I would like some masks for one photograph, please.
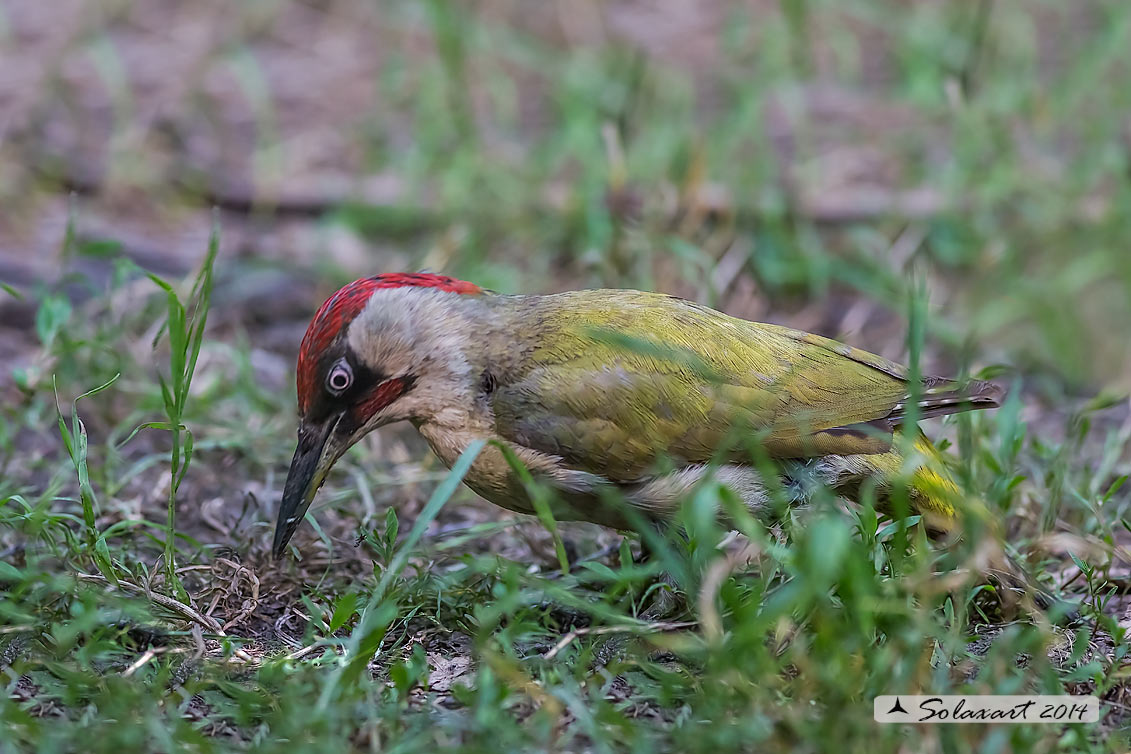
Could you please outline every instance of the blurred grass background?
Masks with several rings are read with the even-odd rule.
[[[103,749],[250,748],[696,750],[1070,750],[1127,746],[1122,630],[1126,563],[1131,373],[1131,6],[1117,0],[1064,3],[1014,0],[546,1],[255,0],[238,4],[155,0],[3,0],[0,6],[0,434],[1,661],[11,747],[70,749],[79,738]],[[708,546],[701,564],[721,563],[720,616],[705,614],[690,583],[691,620],[726,630],[653,627],[648,651],[626,651],[625,667],[591,674],[584,635],[547,661],[540,660],[571,627],[621,625],[650,575],[617,557],[618,536],[582,526],[568,528],[569,549],[592,566],[556,581],[553,543],[540,526],[457,493],[422,539],[414,573],[396,579],[376,660],[350,685],[325,680],[376,581],[444,472],[409,433],[384,430],[343,461],[301,546],[313,554],[296,566],[267,559],[269,526],[293,444],[293,358],[311,312],[338,286],[361,275],[426,267],[511,293],[616,285],[673,292],[748,318],[792,324],[903,361],[912,298],[927,293],[925,372],[995,374],[1014,389],[1005,410],[929,428],[956,443],[964,482],[1002,513],[1007,538],[1051,586],[1066,583],[1095,606],[1097,628],[1077,634],[990,617],[894,576],[932,569],[925,555],[905,560],[873,525],[835,516],[762,545],[752,576]],[[215,223],[221,233],[210,317],[184,418],[196,452],[177,503],[182,594],[204,623],[132,595],[75,586],[101,560],[124,581],[177,596],[159,561],[168,485],[168,435],[131,429],[164,416],[157,373],[167,374],[166,298],[138,267],[172,281],[185,299]],[[1097,730],[878,730],[870,721],[871,694],[966,689],[1098,690],[1110,720]],[[61,406],[118,374],[118,382],[78,406],[89,436],[94,525],[82,519],[84,497],[56,428],[54,381]]]

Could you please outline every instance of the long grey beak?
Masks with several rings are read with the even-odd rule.
[[[337,422],[335,417],[320,425],[300,427],[298,443],[285,484],[274,535],[273,554],[276,559],[281,558],[288,543],[305,514],[337,456],[327,452],[327,444]]]

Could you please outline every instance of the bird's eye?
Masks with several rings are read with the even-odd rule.
[[[343,359],[335,364],[327,375],[326,384],[327,388],[331,393],[340,394],[350,387],[353,381],[353,374],[348,362]]]

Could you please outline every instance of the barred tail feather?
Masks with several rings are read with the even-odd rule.
[[[986,381],[973,381],[960,386],[953,382],[936,378],[930,378],[924,381],[924,390],[918,397],[917,419],[924,419],[968,411],[1000,407],[1003,390],[993,383]],[[892,428],[901,426],[908,413],[907,402],[897,404],[883,420]]]

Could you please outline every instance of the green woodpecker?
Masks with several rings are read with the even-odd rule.
[[[936,449],[914,428],[917,463],[906,464],[896,437],[908,414],[923,418],[998,405],[999,389],[985,381],[960,385],[931,377],[912,390],[906,369],[882,358],[823,337],[775,325],[744,321],[676,297],[630,290],[584,290],[551,295],[496,295],[468,282],[434,274],[384,274],[351,282],[320,307],[303,338],[297,366],[298,443],[285,486],[273,543],[279,558],[333,464],[348,448],[377,427],[405,419],[414,424],[443,463],[450,466],[474,439],[488,439],[463,481],[488,501],[515,511],[533,513],[529,487],[511,463],[517,458],[535,478],[553,489],[553,512],[559,520],[583,520],[618,528],[670,518],[688,492],[708,476],[730,487],[754,514],[767,514],[771,498],[758,456],[775,464],[775,486],[802,503],[817,482],[849,498],[871,479],[880,505],[890,505],[891,481],[909,470],[908,498],[915,511],[943,522],[953,516],[957,492]]]

